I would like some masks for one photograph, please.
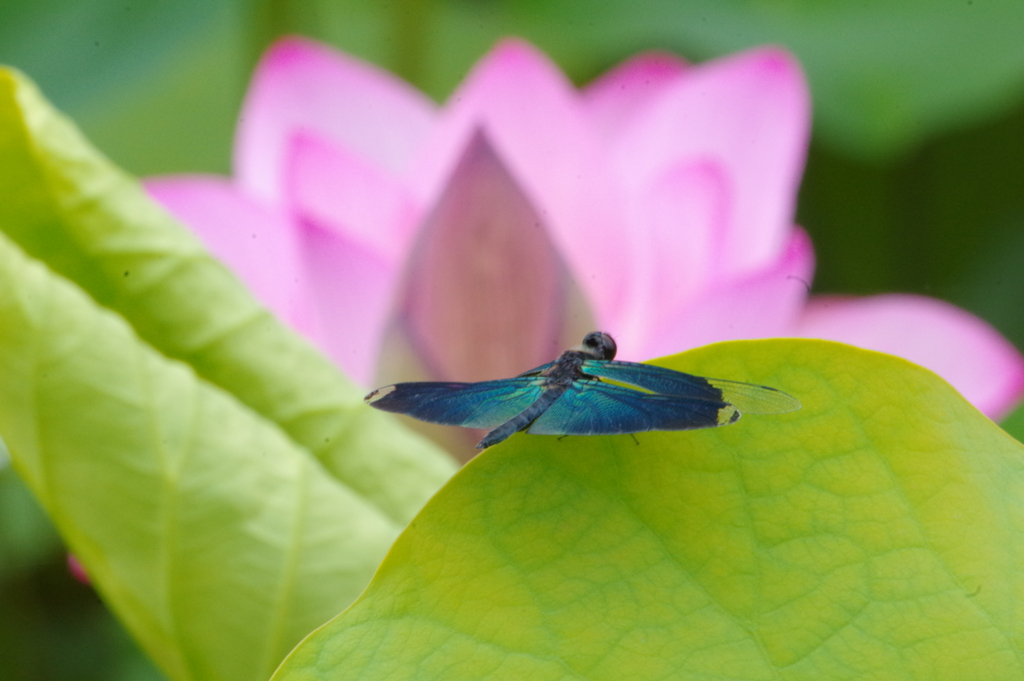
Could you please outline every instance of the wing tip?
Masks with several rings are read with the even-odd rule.
[[[802,409],[802,404],[799,399],[780,390],[773,388],[769,388],[776,393],[776,398],[773,406],[779,410],[773,413],[790,413]]]
[[[375,390],[364,397],[364,402],[369,405],[373,405],[381,399],[385,398],[396,390],[397,386],[395,385],[389,385]]]
[[[718,426],[728,425],[736,422],[741,416],[741,412],[734,406],[728,403],[718,409],[716,421]]]
[[[789,413],[802,409],[802,403],[795,397],[783,391],[773,387],[756,384],[746,383],[722,379],[707,379],[710,385],[721,392],[721,400],[737,407],[742,413],[764,415],[771,415]]]

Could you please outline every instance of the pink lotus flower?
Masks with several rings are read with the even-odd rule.
[[[794,59],[776,48],[759,49],[694,67],[663,55],[638,56],[578,93],[543,55],[524,43],[507,40],[481,61],[442,109],[388,73],[306,40],[288,39],[273,46],[257,70],[239,123],[234,178],[176,177],[149,180],[151,193],[192,229],[280,316],[324,351],[354,380],[369,388],[383,363],[392,377],[473,380],[514,374],[547,361],[593,326],[614,334],[623,359],[642,360],[719,340],[781,336],[825,337],[903,356],[941,373],[981,410],[995,417],[1006,414],[1024,391],[1024,363],[1016,350],[984,322],[943,302],[904,294],[857,299],[807,297],[814,266],[810,239],[792,222],[809,130],[807,85]]]

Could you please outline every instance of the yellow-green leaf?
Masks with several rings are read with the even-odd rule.
[[[17,73],[0,68],[0,437],[10,450],[11,463],[42,504],[108,604],[170,679],[265,680],[296,641],[355,600],[403,525],[455,468],[435,446],[403,429],[392,417],[363,406],[360,393],[323,357],[261,307],[237,279],[146,197],[136,181],[109,163]]]
[[[170,678],[178,679],[265,679],[297,640],[350,602],[364,586],[398,530],[385,515],[326,473],[322,466],[275,427],[222,390],[201,381],[187,365],[164,358],[137,339],[122,319],[100,308],[78,290],[22,254],[0,234],[0,426],[15,464],[109,603]]]
[[[148,198],[138,183],[95,151],[72,124],[51,108],[32,84],[14,70],[0,70],[0,228],[26,252],[86,291],[94,300],[123,316],[142,339],[166,356],[187,362],[204,380],[221,387],[266,418],[281,426],[295,441],[318,457],[336,477],[363,495],[402,526],[455,470],[452,460],[421,438],[410,435],[391,417],[363,407],[362,392],[347,382],[331,363],[262,308],[240,282],[191,235]]]
[[[776,340],[723,343],[660,361],[673,369],[775,386],[800,398],[803,410],[779,416],[746,416],[733,426],[704,431],[623,436],[565,438],[519,435],[477,457],[444,487],[398,539],[366,591],[348,610],[305,640],[282,665],[274,680],[355,679],[535,680],[556,679],[903,680],[1021,679],[1024,671],[1024,448],[978,412],[937,376],[904,360],[823,341]]]

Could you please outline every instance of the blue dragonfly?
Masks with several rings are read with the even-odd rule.
[[[798,399],[771,387],[692,375],[646,364],[614,361],[617,345],[608,333],[592,332],[585,337],[581,346],[565,351],[558,359],[512,378],[472,383],[446,382],[418,382],[393,384],[375,390],[364,398],[370,406],[436,424],[491,429],[476,447],[482,449],[500,443],[516,432],[525,431],[531,434],[566,435],[628,434],[660,430],[692,430],[733,424],[743,413],[778,414],[801,409]]]

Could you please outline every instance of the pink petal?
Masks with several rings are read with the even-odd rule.
[[[195,233],[211,253],[223,262],[241,279],[260,302],[293,328],[315,342],[320,336],[315,310],[310,297],[307,277],[301,257],[297,227],[285,214],[243,194],[226,179],[214,177],[179,176],[171,178],[156,178],[147,180],[145,186],[150,195]]]
[[[518,41],[505,41],[475,67],[474,71],[453,96],[433,137],[424,145],[414,177],[421,202],[435,196],[447,180],[472,135],[482,130],[522,191],[548,227],[554,241],[576,277],[578,283],[595,309],[620,309],[624,303],[628,270],[622,258],[627,246],[621,218],[617,212],[616,194],[599,154],[597,139],[575,90],[553,64],[531,46]]]
[[[947,380],[968,400],[984,413],[995,419],[1005,416],[1024,394],[1024,359],[1017,350],[987,323],[965,311],[943,301],[915,295],[889,294],[862,298],[823,296],[812,298],[796,327],[797,335],[838,341],[903,357],[932,370]]]
[[[69,553],[66,556],[67,567],[70,574],[78,581],[83,584],[91,586],[91,580],[85,568],[79,560],[73,554]]]
[[[574,321],[567,312],[570,288],[567,272],[539,217],[482,133],[473,138],[414,246],[399,306],[400,318],[434,377],[442,379],[481,380],[517,374],[523,370],[550,361],[570,343],[576,344],[584,331],[574,327],[571,342],[566,337],[566,323]]]
[[[431,202],[445,186],[471,137],[482,130],[525,195],[551,230],[554,241],[572,261],[570,265],[586,264],[586,239],[601,239],[604,233],[616,234],[608,222],[595,224],[586,219],[586,212],[594,200],[595,187],[604,187],[597,178],[604,172],[597,161],[597,143],[588,125],[575,90],[556,67],[532,46],[519,41],[505,41],[476,65],[472,73],[451,98],[436,129],[421,150],[413,177],[417,197],[425,204]]]
[[[288,199],[296,213],[323,226],[330,226],[335,232],[381,256],[384,260],[395,264],[406,255],[422,214],[403,185],[390,173],[346,149],[310,134],[301,134],[295,138],[292,148],[292,160],[287,178]]]
[[[631,59],[605,74],[587,87],[582,94],[585,112],[597,131],[608,137],[617,133],[637,112],[645,109],[668,87],[682,78],[687,66],[686,62],[669,53],[647,53]]]
[[[707,295],[707,289],[718,274],[723,258],[723,236],[729,208],[729,191],[727,178],[723,178],[717,165],[690,162],[668,169],[663,176],[649,186],[647,193],[629,206],[628,223],[634,227],[626,232],[631,247],[619,257],[628,258],[631,272],[629,297],[620,314],[606,314],[603,320],[612,327],[622,324],[633,329],[642,337],[652,334],[663,319],[672,318],[701,295]]]
[[[763,49],[689,69],[677,84],[669,85],[645,110],[634,117],[616,145],[611,164],[627,194],[633,200],[648,193],[648,187],[661,178],[668,169],[688,163],[717,166],[722,177],[727,179],[730,207],[722,240],[722,276],[733,277],[762,269],[777,258],[788,238],[809,130],[809,101],[805,82],[796,62],[787,54],[775,49]]]
[[[305,130],[364,156],[392,173],[403,173],[434,121],[434,106],[421,93],[387,72],[311,41],[297,38],[287,38],[275,44],[261,60],[247,94],[236,137],[235,174],[241,184],[258,196],[272,200],[279,198],[288,148],[294,135]]]
[[[618,344],[623,358],[639,360],[676,353],[710,343],[733,339],[750,339],[793,335],[791,330],[807,297],[814,268],[813,248],[807,235],[801,229],[795,229],[782,256],[769,267],[744,279],[721,283],[687,306],[674,311],[666,311],[659,323],[649,330],[644,329],[641,333],[629,326],[618,332],[623,340]]]
[[[364,387],[370,387],[373,381],[384,328],[398,281],[398,268],[394,261],[388,259],[326,226],[320,226],[310,222],[304,228],[303,249],[312,296],[319,311],[324,340],[318,345],[353,381]]]

